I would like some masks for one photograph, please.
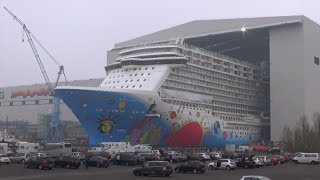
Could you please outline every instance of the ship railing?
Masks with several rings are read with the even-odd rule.
[[[137,49],[145,47],[153,47],[160,46],[158,47],[164,46],[173,45],[185,48],[191,50],[199,52],[197,53],[202,53],[211,57],[225,61],[229,61],[232,63],[236,63],[240,64],[245,65],[252,68],[256,68],[256,65],[253,64],[243,60],[241,60],[224,55],[219,53],[210,51],[203,48],[198,47],[188,44],[185,43],[181,44],[177,43],[175,40],[173,40],[169,41],[157,42],[141,44],[127,48],[121,51],[120,54],[127,51],[131,51]]]

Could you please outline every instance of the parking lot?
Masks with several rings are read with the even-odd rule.
[[[94,180],[117,179],[150,179],[151,177],[136,177],[132,173],[132,169],[135,167],[129,166],[130,167],[113,165],[106,168],[100,168],[90,167],[86,170],[83,166],[78,169],[73,169],[55,168],[51,170],[25,169],[22,164],[11,164],[7,165],[1,165],[0,170],[0,180],[20,180],[37,179],[60,180],[64,179],[81,180],[88,180],[86,179]],[[181,179],[185,180],[190,179],[219,179],[228,180],[239,179],[245,175],[260,175],[268,177],[274,180],[318,180],[320,176],[320,165],[296,164],[290,162],[285,164],[280,164],[276,166],[263,167],[252,169],[238,169],[229,171],[223,170],[207,170],[205,174],[183,174],[175,173],[168,178],[170,179]],[[153,178],[160,178],[158,177],[152,177]]]

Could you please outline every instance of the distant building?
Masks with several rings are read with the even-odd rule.
[[[45,84],[38,84],[34,85],[29,85],[13,87],[6,87],[0,88],[0,130],[7,129],[7,132],[14,135],[21,140],[41,140],[45,134],[51,118],[50,114],[52,113],[53,105],[53,98],[49,96],[49,92]],[[86,134],[84,130],[77,119],[65,104],[61,100],[61,120],[66,138],[75,138],[86,139]],[[88,80],[81,80],[71,81],[69,85],[83,86],[96,87],[101,83],[103,79],[92,79]],[[59,84],[63,86],[63,83]]]

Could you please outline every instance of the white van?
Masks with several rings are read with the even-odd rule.
[[[316,164],[320,163],[320,157],[318,153],[300,153],[299,155],[293,158],[293,162],[298,163],[296,164],[301,163],[307,163]]]

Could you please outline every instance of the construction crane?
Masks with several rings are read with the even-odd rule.
[[[44,139],[44,143],[53,142],[61,142],[65,141],[65,138],[63,133],[61,129],[60,118],[60,98],[56,97],[55,94],[54,88],[57,87],[60,78],[63,73],[66,83],[68,83],[64,71],[64,67],[54,59],[54,58],[35,37],[28,29],[24,23],[19,19],[10,11],[5,7],[3,8],[22,26],[27,38],[35,57],[40,68],[42,74],[44,78],[49,91],[50,95],[54,97],[53,100],[53,107],[52,118]],[[36,48],[34,44],[33,39],[37,43],[54,62],[59,66],[59,70],[57,79],[54,85],[54,87],[51,83],[44,67],[40,57]]]

